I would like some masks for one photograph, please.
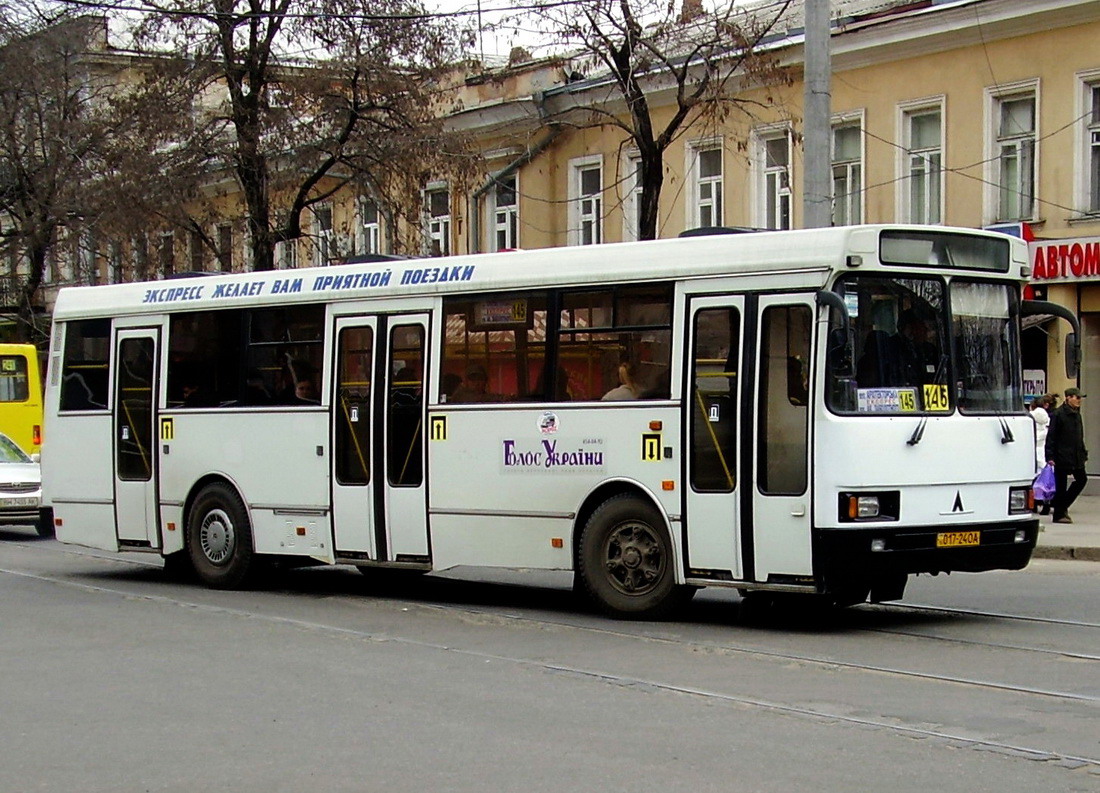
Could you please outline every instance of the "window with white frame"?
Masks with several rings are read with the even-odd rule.
[[[571,162],[569,191],[571,223],[570,243],[585,245],[602,243],[602,161],[600,157],[578,159]]]
[[[1033,92],[994,97],[994,146],[996,197],[996,220],[1001,221],[1025,220],[1034,217],[1034,189],[1036,181],[1036,98]]]
[[[121,241],[115,240],[111,240],[108,244],[108,261],[107,282],[112,284],[123,283],[123,253]]]
[[[904,221],[914,223],[937,224],[942,222],[942,198],[943,142],[942,113],[938,107],[907,110],[903,115],[903,150]]]
[[[291,239],[280,242],[276,244],[275,256],[278,269],[294,269],[298,267],[298,239]]]
[[[450,197],[448,188],[444,186],[427,190],[425,194],[425,205],[428,243],[430,256],[449,256],[451,252],[450,241],[451,216],[450,211]]]
[[[313,211],[314,237],[314,266],[327,266],[335,254],[333,222],[333,211],[331,205],[316,206]]]
[[[641,179],[641,162],[640,153],[632,152],[626,155],[623,160],[624,176],[621,189],[623,212],[623,240],[627,241],[639,239],[642,186]]]
[[[692,168],[693,227],[708,227],[721,226],[723,222],[723,152],[720,145],[711,145],[705,146],[697,145],[693,147],[694,160]]]
[[[1086,94],[1088,105],[1086,118],[1087,124],[1086,137],[1087,155],[1086,159],[1088,199],[1087,209],[1088,213],[1100,213],[1100,83],[1086,84]]]
[[[756,224],[763,228],[775,230],[791,229],[791,195],[790,182],[791,138],[788,128],[778,130],[757,132],[755,167],[759,170],[756,182],[758,194]]]
[[[862,223],[862,151],[861,128],[859,122],[847,122],[833,127],[832,144],[832,179],[833,225],[838,226]]]
[[[362,254],[377,254],[381,252],[380,221],[380,215],[377,203],[371,199],[363,198],[359,204],[359,219],[360,229],[357,253]]]
[[[518,247],[518,202],[517,177],[513,175],[495,181],[493,196],[494,237],[493,250],[498,251],[514,249]]]

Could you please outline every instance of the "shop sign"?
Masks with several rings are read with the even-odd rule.
[[[1029,244],[1030,259],[1032,268],[1031,276],[1032,282],[1053,283],[1069,283],[1081,281],[1100,280],[1100,237],[1034,241]]]

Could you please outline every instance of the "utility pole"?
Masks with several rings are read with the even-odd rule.
[[[804,138],[805,170],[803,190],[804,228],[818,228],[831,226],[832,220],[831,183],[831,109],[830,15],[829,0],[804,0]]]

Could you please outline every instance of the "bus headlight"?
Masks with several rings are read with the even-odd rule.
[[[862,492],[843,492],[839,494],[838,517],[841,522],[880,521],[888,520],[895,521],[899,518],[900,495],[899,491]]]
[[[1034,504],[1031,487],[1016,487],[1010,488],[1008,510],[1010,514],[1029,513],[1032,509]]]

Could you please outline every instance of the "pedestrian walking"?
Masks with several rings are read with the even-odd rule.
[[[1083,424],[1080,412],[1081,401],[1085,395],[1077,388],[1065,389],[1065,401],[1050,417],[1045,447],[1046,459],[1054,468],[1056,488],[1051,507],[1054,523],[1073,523],[1068,511],[1087,483],[1085,468],[1088,454],[1084,442]],[[1070,476],[1074,482],[1069,483]]]
[[[1035,424],[1036,454],[1036,473],[1041,473],[1047,464],[1047,458],[1045,448],[1050,420],[1050,412],[1053,408],[1053,396],[1049,394],[1042,394],[1034,399],[1030,406],[1030,415]],[[1036,498],[1036,509],[1043,515],[1049,514],[1050,504],[1048,500]]]

